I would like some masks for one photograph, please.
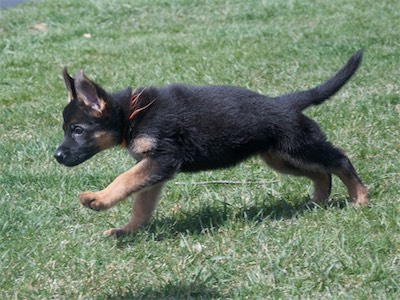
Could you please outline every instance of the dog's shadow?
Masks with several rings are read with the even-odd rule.
[[[260,223],[266,220],[285,220],[299,217],[305,213],[319,209],[328,209],[332,208],[341,209],[348,206],[347,200],[343,199],[336,199],[324,205],[318,205],[311,202],[307,198],[299,203],[293,204],[285,200],[282,200],[272,204],[266,200],[262,202],[247,206],[239,207],[234,207],[224,202],[219,205],[208,206],[204,206],[198,209],[187,211],[183,210],[167,217],[156,217],[146,228],[139,231],[145,230],[152,239],[160,241],[182,234],[206,234],[217,231],[229,220],[235,220],[256,223]],[[134,243],[136,234],[132,234],[118,239],[117,245],[123,248],[128,245]]]
[[[191,211],[181,211],[169,217],[155,218],[151,224],[137,233],[143,239],[143,232],[146,231],[148,236],[155,240],[161,241],[182,234],[205,234],[218,231],[218,229],[223,227],[226,222],[238,220],[255,224],[261,223],[270,220],[283,220],[297,218],[301,217],[305,213],[320,209],[342,209],[348,206],[347,200],[343,199],[337,199],[323,206],[305,202],[298,204],[293,204],[284,200],[272,204],[266,200],[263,202],[252,205],[239,208],[231,206],[223,202],[219,205],[205,206],[199,209]],[[217,289],[210,287],[207,282],[183,282],[167,283],[161,287],[154,287],[150,286],[141,291],[132,291],[119,295],[118,299],[150,299],[203,298],[207,299],[220,298],[232,298],[227,294],[221,294]],[[135,234],[118,238],[117,243],[118,247],[124,248],[129,245],[136,243]]]

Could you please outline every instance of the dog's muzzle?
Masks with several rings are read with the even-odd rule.
[[[66,151],[62,149],[58,148],[54,154],[54,158],[56,159],[58,163],[63,164],[64,164],[65,158],[66,158],[68,154],[67,151]]]
[[[80,164],[90,158],[95,154],[98,152],[94,151],[88,151],[86,148],[86,151],[72,151],[75,149],[72,149],[61,144],[57,149],[54,154],[54,158],[58,161],[57,162],[65,166],[72,167]]]

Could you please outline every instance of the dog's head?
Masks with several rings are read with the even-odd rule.
[[[100,151],[111,147],[119,143],[122,137],[123,125],[123,116],[119,115],[121,113],[113,104],[111,97],[99,86],[88,79],[82,71],[79,71],[74,79],[68,73],[65,67],[63,71],[63,76],[68,93],[68,103],[64,109],[63,114],[64,124],[63,122],[64,137],[57,149],[54,156],[59,163],[68,166],[75,166],[85,161]]]

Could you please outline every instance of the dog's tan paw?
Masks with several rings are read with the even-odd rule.
[[[114,237],[116,238],[127,234],[126,230],[123,229],[113,228],[114,229],[110,229],[103,232],[103,235],[109,237]]]
[[[108,209],[109,207],[108,203],[101,198],[98,192],[83,192],[78,195],[79,200],[82,205],[96,211],[100,211]]]

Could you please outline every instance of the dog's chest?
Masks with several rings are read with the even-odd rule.
[[[128,149],[131,155],[137,160],[141,160],[147,156],[152,150],[154,150],[157,145],[157,143],[156,139],[146,134],[141,134],[137,136],[129,143]]]

